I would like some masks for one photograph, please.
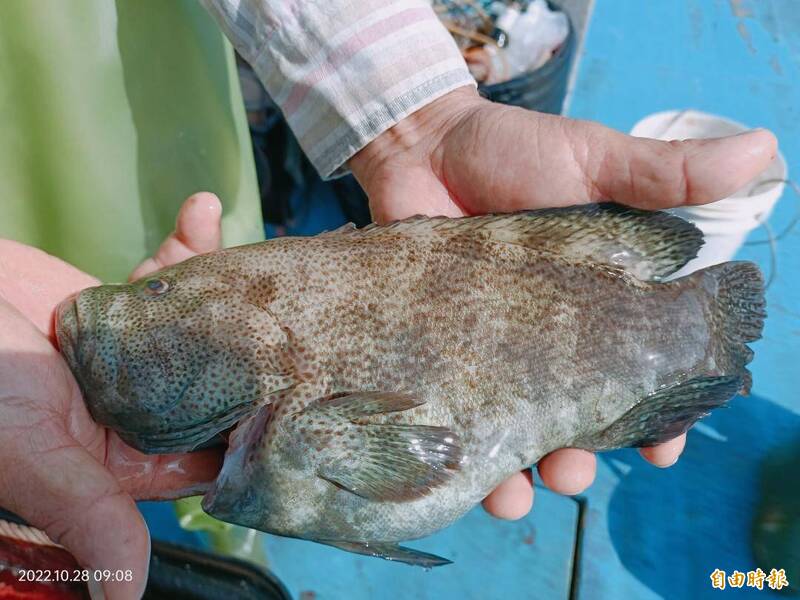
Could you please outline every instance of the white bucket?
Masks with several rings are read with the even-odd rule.
[[[767,220],[774,206],[783,193],[787,176],[787,167],[784,159],[779,152],[768,168],[755,179],[729,197],[706,205],[676,208],[668,211],[695,224],[704,233],[705,243],[697,257],[670,278],[676,278],[708,266],[731,260],[744,242],[748,234]],[[649,115],[637,123],[630,132],[634,136],[669,140],[695,138],[712,138],[738,134],[750,129],[742,124],[722,117],[693,110],[669,111]]]

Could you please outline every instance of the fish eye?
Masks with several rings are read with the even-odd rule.
[[[144,291],[151,296],[159,296],[167,292],[170,288],[169,284],[166,280],[159,278],[153,278],[145,281],[144,286]]]

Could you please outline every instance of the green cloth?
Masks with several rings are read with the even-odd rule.
[[[123,281],[138,262],[152,253],[173,227],[180,204],[191,193],[205,189],[219,194],[224,206],[223,230],[226,246],[264,239],[250,140],[232,50],[213,21],[195,0],[3,0],[0,4],[0,234],[41,248],[106,281]]]

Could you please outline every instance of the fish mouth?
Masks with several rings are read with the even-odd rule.
[[[93,326],[95,320],[91,318],[92,310],[81,310],[82,290],[66,298],[57,305],[55,312],[55,331],[58,348],[84,392],[82,375],[83,371],[92,360],[95,346],[92,330],[87,328]]]

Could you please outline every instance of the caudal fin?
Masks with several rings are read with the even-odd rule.
[[[766,315],[764,292],[764,280],[761,271],[755,264],[748,262],[727,262],[706,269],[700,273],[716,288],[715,299],[712,303],[712,326],[718,337],[719,347],[717,362],[729,373],[741,372],[743,379],[741,393],[750,393],[751,377],[745,366],[752,360],[753,352],[746,344],[760,339]]]
[[[747,262],[729,262],[707,268],[688,277],[703,278],[707,289],[712,293],[710,323],[716,339],[715,360],[719,368],[718,374],[697,377],[662,388],[644,398],[605,430],[577,442],[577,446],[593,450],[602,450],[625,447],[651,446],[671,439],[685,432],[691,425],[714,409],[724,404],[738,393],[748,394],[751,386],[751,375],[745,366],[752,360],[753,352],[746,344],[760,338],[766,313],[765,308],[763,275],[755,264]]]

